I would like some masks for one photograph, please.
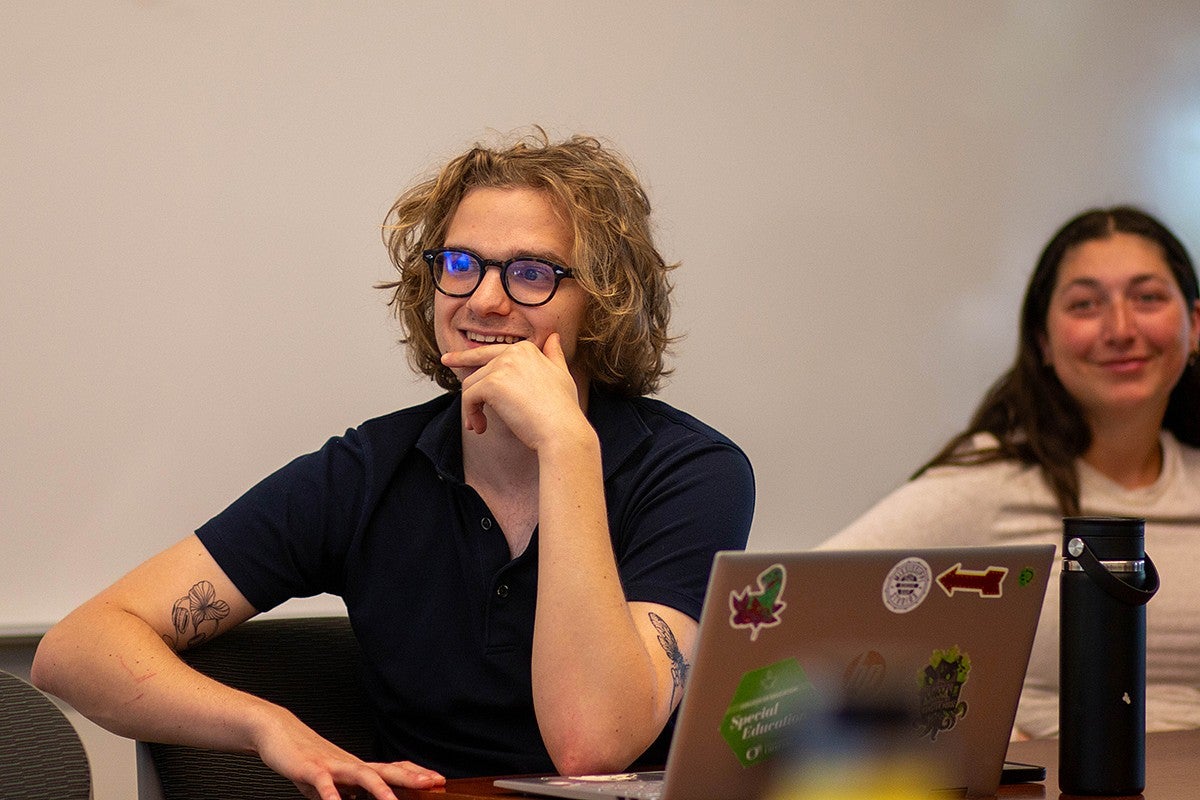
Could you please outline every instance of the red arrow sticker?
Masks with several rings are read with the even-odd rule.
[[[949,597],[957,591],[976,592],[983,598],[998,598],[1002,596],[1002,584],[1009,570],[1003,567],[989,566],[986,570],[980,571],[962,569],[961,561],[937,576],[937,583]]]

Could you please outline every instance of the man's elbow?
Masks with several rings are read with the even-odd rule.
[[[30,669],[30,682],[40,690],[60,697],[61,691],[60,686],[63,682],[60,651],[61,645],[61,635],[53,629],[43,636],[35,652]]]
[[[586,775],[610,773],[623,771],[628,764],[627,760],[615,758],[610,754],[595,752],[585,749],[578,749],[552,755],[552,760],[558,773],[562,775]]]
[[[81,683],[92,677],[92,654],[91,649],[94,645],[89,626],[73,613],[54,625],[41,638],[35,651],[30,670],[30,682],[41,690],[73,703]]]
[[[618,732],[591,732],[575,729],[555,744],[547,743],[548,750],[557,771],[563,775],[581,775],[611,773],[623,771],[649,744],[633,740],[629,735]]]

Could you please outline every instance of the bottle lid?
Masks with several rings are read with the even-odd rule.
[[[1072,559],[1078,553],[1072,553],[1070,544],[1072,539],[1081,539],[1100,561],[1138,560],[1144,558],[1144,520],[1139,518],[1115,517],[1068,517],[1063,519],[1063,558]]]

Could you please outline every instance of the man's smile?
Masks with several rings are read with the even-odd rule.
[[[507,344],[514,344],[525,339],[522,337],[504,334],[492,334],[470,331],[464,331],[465,337],[472,342],[484,344],[492,344],[496,343]]]

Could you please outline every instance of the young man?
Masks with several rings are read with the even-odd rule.
[[[647,197],[625,162],[595,140],[580,136],[553,145],[541,133],[499,150],[476,147],[400,197],[389,214],[384,237],[399,274],[391,289],[413,365],[448,391],[433,401],[364,423],[277,471],[185,540],[145,563],[63,620],[43,639],[33,666],[34,681],[108,728],[131,737],[254,752],[309,796],[332,800],[355,786],[392,800],[390,785],[428,788],[447,776],[552,771],[575,773],[620,770],[641,757],[663,759],[668,719],[680,699],[712,554],[746,545],[755,491],[749,462],[732,442],[688,415],[647,397],[665,374],[670,269],[652,244]],[[186,666],[175,654],[288,599],[322,592],[341,595],[362,648],[381,747],[378,763],[366,763],[323,740],[284,709],[206,679]]]

